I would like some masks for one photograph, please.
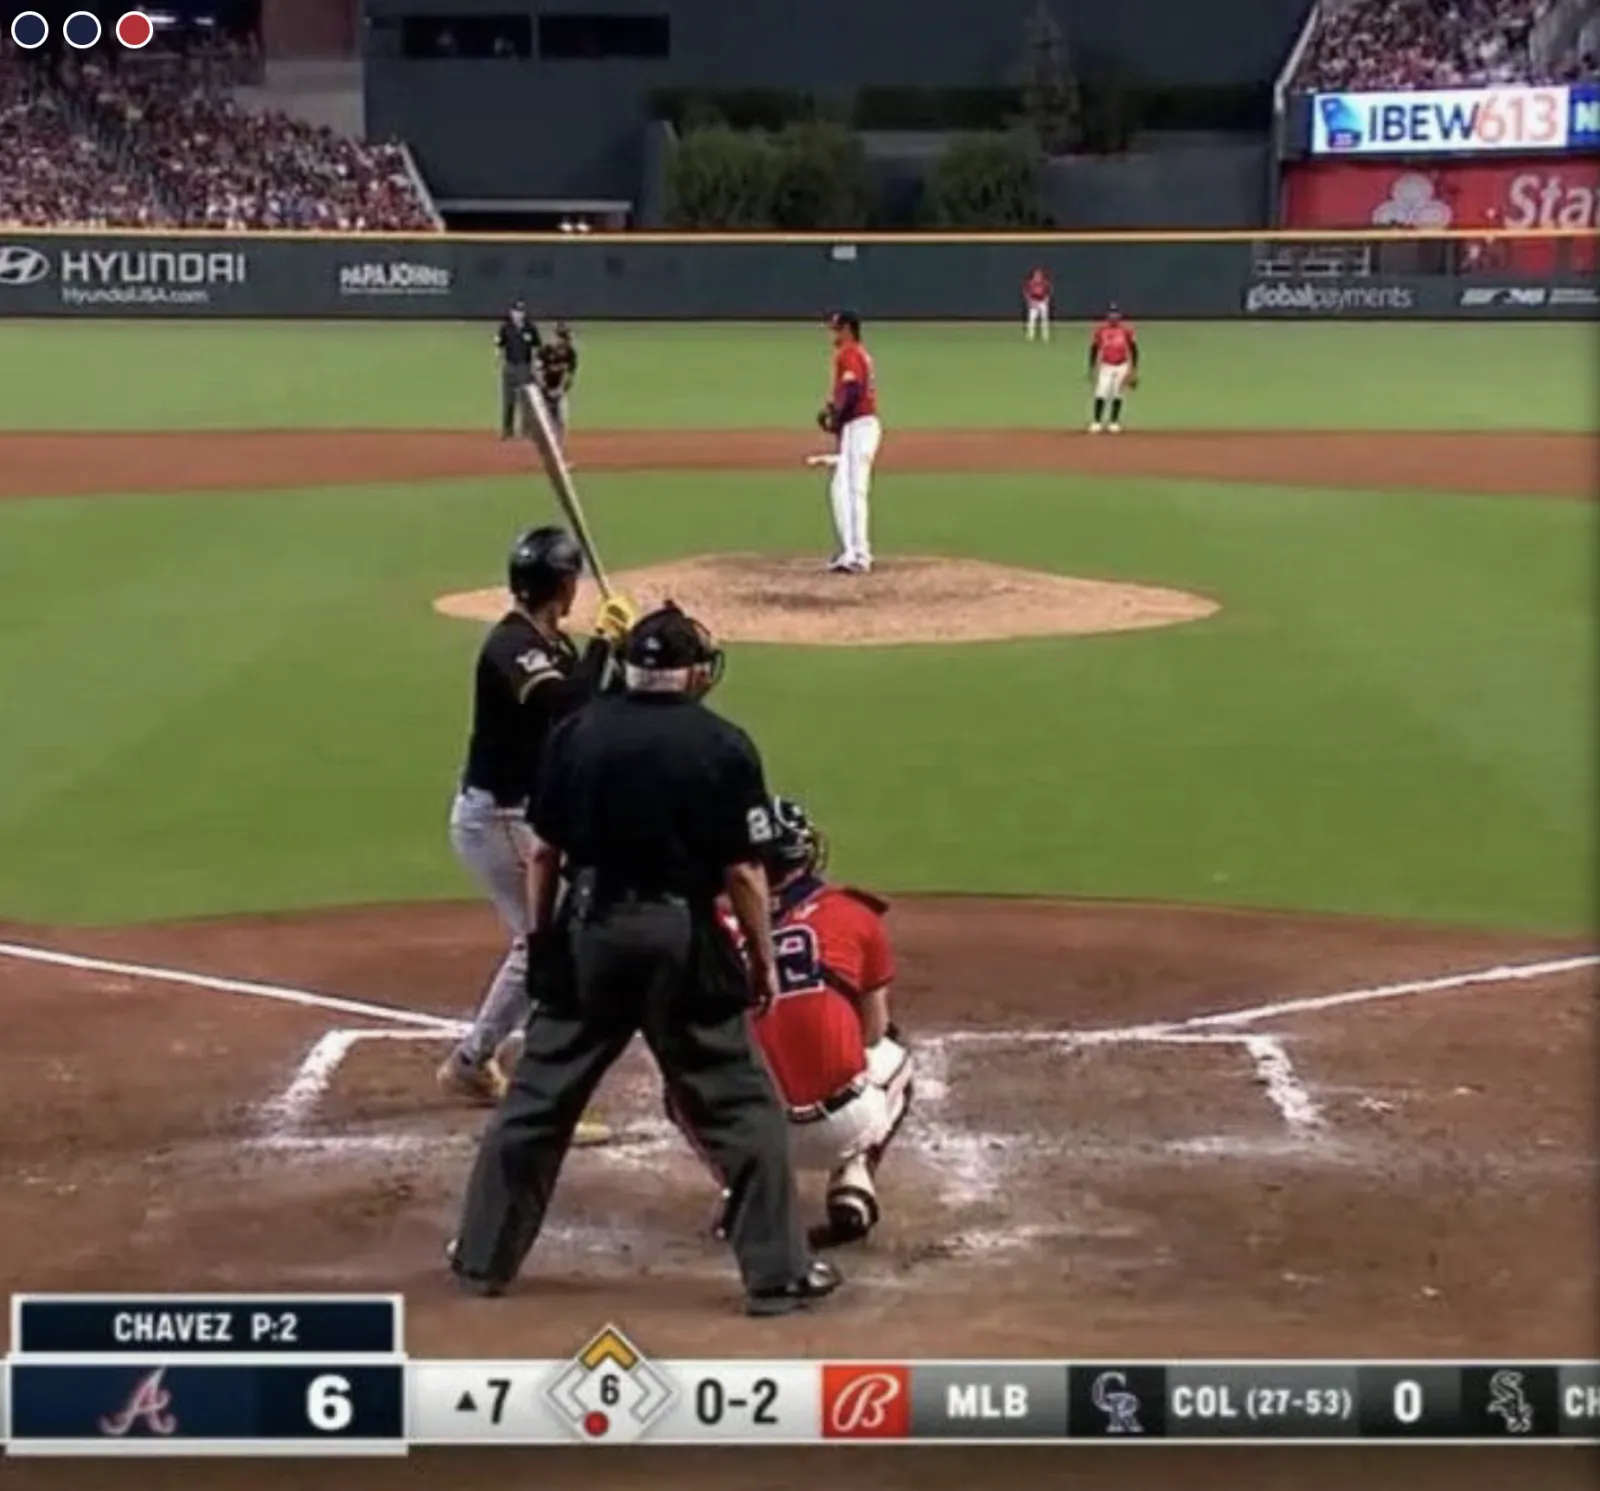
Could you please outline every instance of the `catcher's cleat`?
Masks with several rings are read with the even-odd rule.
[[[830,1190],[827,1197],[827,1222],[811,1228],[808,1236],[813,1248],[822,1249],[843,1246],[865,1240],[879,1221],[879,1208],[875,1197],[866,1190],[851,1186],[842,1186]]]
[[[479,1064],[453,1052],[436,1071],[436,1084],[446,1097],[480,1106],[493,1106],[503,1098],[507,1089],[507,1079],[498,1062],[492,1056]]]
[[[841,1275],[831,1264],[815,1259],[800,1278],[779,1289],[753,1291],[746,1296],[745,1314],[755,1317],[778,1317],[804,1310],[833,1294],[843,1282]]]

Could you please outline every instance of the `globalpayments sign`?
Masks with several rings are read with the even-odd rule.
[[[1529,87],[1519,86],[1404,92],[1316,94],[1313,98],[1311,151],[1318,156],[1566,152],[1600,148],[1600,83],[1569,86]]]

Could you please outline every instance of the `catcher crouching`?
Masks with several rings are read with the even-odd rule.
[[[773,803],[774,837],[765,856],[773,897],[773,934],[778,990],[775,1002],[755,1020],[756,1037],[788,1114],[792,1158],[796,1169],[826,1173],[826,1220],[809,1230],[813,1249],[863,1241],[881,1217],[875,1177],[884,1155],[907,1115],[912,1094],[913,1059],[890,1020],[888,996],[895,969],[884,921],[888,903],[866,892],[825,881],[827,843],[799,803],[778,797]]]

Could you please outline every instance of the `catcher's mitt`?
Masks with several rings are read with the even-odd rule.
[[[819,428],[828,433],[836,433],[835,413],[831,404],[819,410],[816,418],[816,422]]]

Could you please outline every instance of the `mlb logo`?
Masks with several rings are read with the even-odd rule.
[[[1321,116],[1327,148],[1331,151],[1359,149],[1364,138],[1359,112],[1341,96],[1331,95],[1317,98],[1317,107]]]
[[[911,1425],[910,1369],[902,1366],[855,1364],[843,1365],[825,1364],[822,1369],[822,1428],[824,1439],[887,1440],[909,1438]]]

